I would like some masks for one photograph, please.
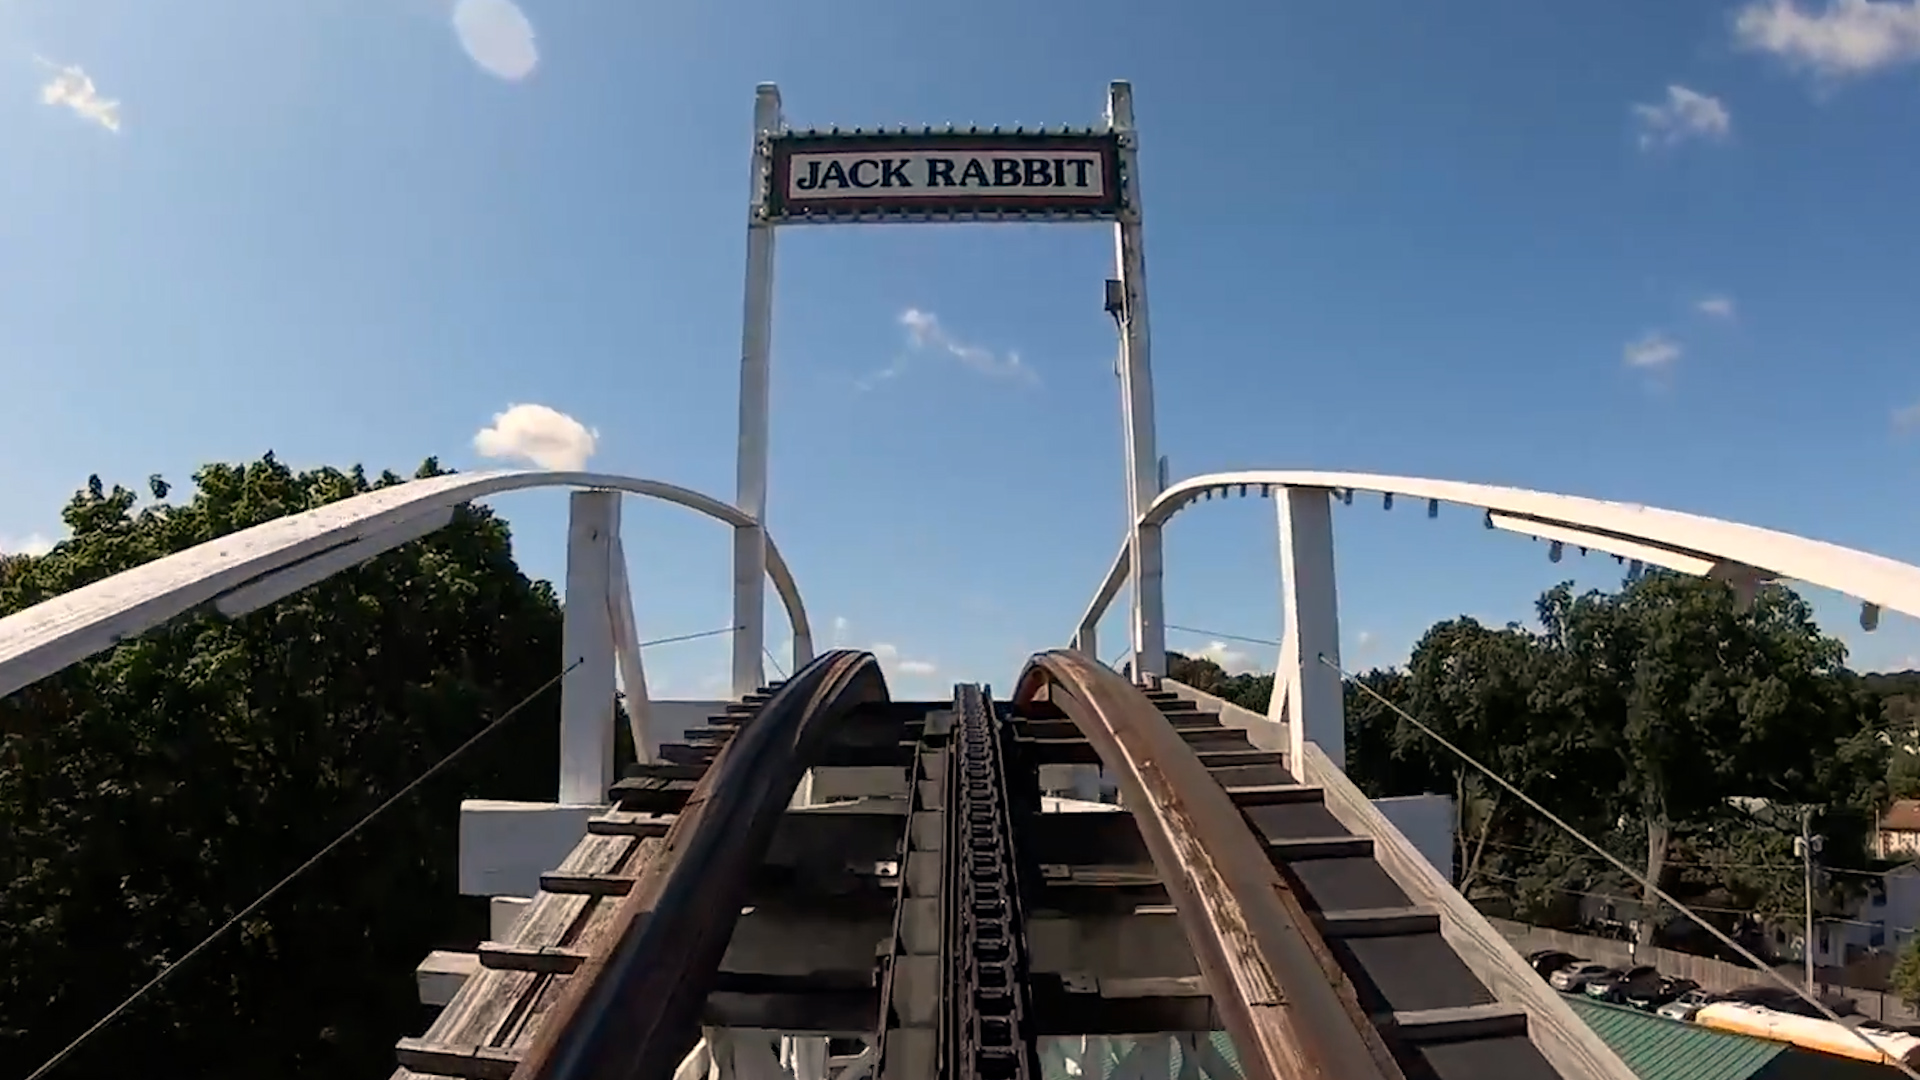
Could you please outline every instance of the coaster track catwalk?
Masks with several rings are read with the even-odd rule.
[[[722,1078],[781,1068],[765,1056],[770,1031],[817,1032],[864,1040],[858,1074],[885,1080],[1040,1080],[1040,1040],[1056,1035],[1226,1029],[1247,1080],[1595,1079],[1609,1075],[1559,1053],[1550,1066],[1529,1036],[1528,1011],[1500,1004],[1442,939],[1436,913],[1413,903],[1376,864],[1373,838],[1348,834],[1328,811],[1321,788],[1300,784],[1281,754],[1253,747],[1247,734],[1161,689],[1144,690],[1074,652],[1040,653],[1022,671],[1012,702],[995,703],[979,686],[959,685],[948,702],[892,703],[873,655],[839,650],[819,657],[782,685],[752,695],[614,785],[615,810],[596,819],[575,857],[547,877],[523,925],[547,925],[480,949],[491,983],[466,985],[424,1038],[401,1041],[399,1078],[470,1077],[479,1080],[665,1080],[719,1066]],[[1039,963],[1037,909],[1057,935],[1088,888],[1048,878],[1041,860],[1099,862],[1098,843],[1125,846],[1153,886],[1091,886],[1112,927],[1170,901],[1209,999],[1113,996],[1066,984],[1057,958]],[[839,919],[853,941],[833,967],[743,968],[731,948],[767,957],[764,930],[737,941],[755,918]],[[1040,766],[1101,764],[1129,813],[1041,813]],[[893,795],[789,811],[808,769],[893,776]],[[868,860],[859,883],[809,899],[785,863],[798,848],[829,857],[843,886],[855,861]],[[806,948],[832,933],[780,930],[778,948]]]

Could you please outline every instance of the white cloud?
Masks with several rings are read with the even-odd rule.
[[[831,640],[833,648],[843,648],[847,646],[850,623],[845,616],[836,616],[831,622]]]
[[[1920,401],[1893,411],[1893,421],[1895,426],[1904,429],[1920,428]]]
[[[54,541],[39,533],[31,533],[23,537],[17,538],[0,536],[0,555],[24,555],[37,556],[46,554],[54,545]]]
[[[496,459],[525,460],[547,470],[579,471],[596,450],[598,434],[570,416],[541,404],[513,404],[505,411],[494,416],[492,426],[483,429],[474,436],[474,447],[482,456]]]
[[[1634,104],[1632,109],[1641,126],[1640,145],[1644,150],[1659,145],[1673,145],[1691,138],[1715,140],[1724,138],[1730,130],[1730,114],[1721,100],[1676,84],[1668,86],[1666,101],[1656,104]]]
[[[1711,295],[1703,298],[1696,302],[1695,309],[1701,313],[1716,318],[1730,320],[1736,318],[1736,305],[1732,297],[1725,295]]]
[[[1682,347],[1662,333],[1655,331],[1627,344],[1623,350],[1623,360],[1630,367],[1646,370],[1666,370],[1683,355]]]
[[[538,64],[538,54],[533,27],[524,12],[511,0],[457,0],[452,13],[452,24],[462,47],[473,62],[489,73],[504,80],[517,81],[529,76]]]
[[[902,658],[900,650],[895,644],[884,642],[876,642],[867,646],[867,651],[873,654],[885,670],[891,674],[904,677],[925,677],[935,675],[939,669],[937,664],[929,660]],[[836,619],[836,630],[843,629],[840,625],[844,620]]]
[[[1830,77],[1860,76],[1920,58],[1920,0],[1828,0],[1821,10],[1803,10],[1798,0],[1757,0],[1738,11],[1734,25],[1735,39],[1739,46],[1776,55],[1791,64]]]
[[[1365,630],[1361,630],[1357,632],[1355,639],[1357,646],[1363,649],[1371,645],[1375,641],[1375,636],[1371,631]]]
[[[931,352],[949,356],[969,370],[991,377],[1009,379],[1029,385],[1037,385],[1040,381],[1036,372],[1025,364],[1017,352],[997,353],[992,350],[959,340],[948,332],[935,314],[911,307],[900,315],[899,322],[907,331],[910,353],[897,358],[890,366],[858,381],[858,389],[870,389],[878,383],[899,377],[914,357]]]
[[[1265,664],[1257,662],[1244,650],[1219,640],[1214,640],[1191,655],[1209,660],[1218,665],[1230,675],[1266,673],[1270,668]]]
[[[100,96],[91,78],[77,65],[60,66],[42,58],[36,58],[42,66],[52,69],[53,73],[40,89],[41,100],[44,104],[67,107],[80,117],[98,124],[110,132],[118,132],[120,128],[120,102]]]

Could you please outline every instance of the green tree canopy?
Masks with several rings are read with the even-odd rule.
[[[0,701],[0,1077],[23,1075],[314,852],[559,670],[560,615],[552,590],[516,569],[506,526],[485,509],[461,507],[448,527],[233,622],[208,614],[178,620]],[[467,761],[328,860],[227,942],[203,955],[70,1060],[60,1077],[122,1076],[133,1061],[144,1074],[237,1078],[379,1076],[392,1067],[393,1040],[420,1027],[412,968],[430,948],[469,943],[484,932],[484,905],[456,896],[457,806],[462,797],[551,798],[557,772],[557,695],[550,692]],[[262,522],[400,482],[391,472],[370,480],[361,469],[294,472],[269,455],[256,463],[203,467],[190,500],[174,505],[158,476],[144,507],[132,491],[91,478],[63,513],[70,536],[45,556],[0,561],[0,616],[148,561]],[[442,472],[430,459],[417,475]]]
[[[1657,571],[1610,593],[1551,589],[1537,603],[1538,628],[1489,628],[1467,617],[1437,624],[1417,643],[1404,674],[1371,672],[1366,683],[1680,898],[1768,915],[1799,909],[1800,876],[1790,853],[1801,805],[1816,806],[1829,864],[1865,866],[1874,814],[1888,793],[1887,747],[1880,718],[1882,696],[1844,668],[1844,646],[1819,631],[1805,602],[1785,587],[1768,587],[1744,610],[1721,582]],[[1349,770],[1372,796],[1446,792],[1461,808],[1457,855],[1462,891],[1540,922],[1567,920],[1580,893],[1632,896],[1638,887],[1379,702],[1349,686]],[[1848,877],[1824,890],[1824,907],[1836,908]],[[1642,919],[1642,935],[1652,935],[1659,920]]]

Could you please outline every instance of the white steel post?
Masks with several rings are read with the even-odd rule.
[[[655,749],[651,731],[651,705],[640,648],[624,546],[620,536],[616,531],[611,547],[611,565],[608,600],[610,622],[615,644],[616,669],[624,695],[629,727],[638,763],[652,763],[655,759]]]
[[[576,665],[562,680],[561,711],[561,753],[558,801],[563,804],[598,805],[605,802],[613,777],[615,697],[615,648],[608,602],[613,541],[618,531],[621,493],[595,490],[573,492],[570,499],[566,579],[563,619],[563,665]]]
[[[1107,118],[1110,129],[1119,136],[1119,158],[1127,195],[1115,229],[1118,275],[1124,294],[1121,364],[1130,484],[1130,514],[1131,578],[1134,612],[1132,637],[1136,676],[1166,674],[1161,528],[1142,524],[1140,518],[1160,492],[1156,443],[1137,137],[1130,84],[1122,80],[1110,83]]]
[[[770,342],[772,317],[775,245],[774,227],[767,215],[767,186],[771,179],[768,139],[782,127],[779,88],[769,83],[758,86],[755,104],[741,366],[736,506],[754,519],[756,526],[736,529],[734,537],[733,583],[732,694],[738,700],[763,684],[762,654],[764,650],[765,530],[769,461]]]
[[[1316,743],[1336,767],[1345,770],[1342,676],[1337,669],[1340,661],[1331,495],[1327,489],[1285,488],[1276,499],[1283,592],[1284,624],[1282,666],[1276,673],[1276,684],[1285,683],[1291,760],[1297,771],[1305,742]]]

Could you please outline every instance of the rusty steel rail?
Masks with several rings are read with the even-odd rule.
[[[1278,873],[1229,796],[1150,701],[1126,679],[1074,652],[1061,650],[1037,654],[1023,670],[1013,700],[1023,711],[1044,700],[1059,710],[1087,737],[1107,770],[1114,774],[1177,911],[1210,992],[1234,1040],[1247,1080],[1401,1080],[1403,1075],[1292,886]]]
[[[614,915],[607,948],[585,961],[513,1073],[513,1080],[666,1080],[696,1041],[702,1005],[711,989],[746,896],[751,875],[762,860],[797,784],[841,718],[860,705],[890,700],[878,662],[871,653],[841,650],[825,653],[792,676],[725,747],[705,773],[651,861]]]

